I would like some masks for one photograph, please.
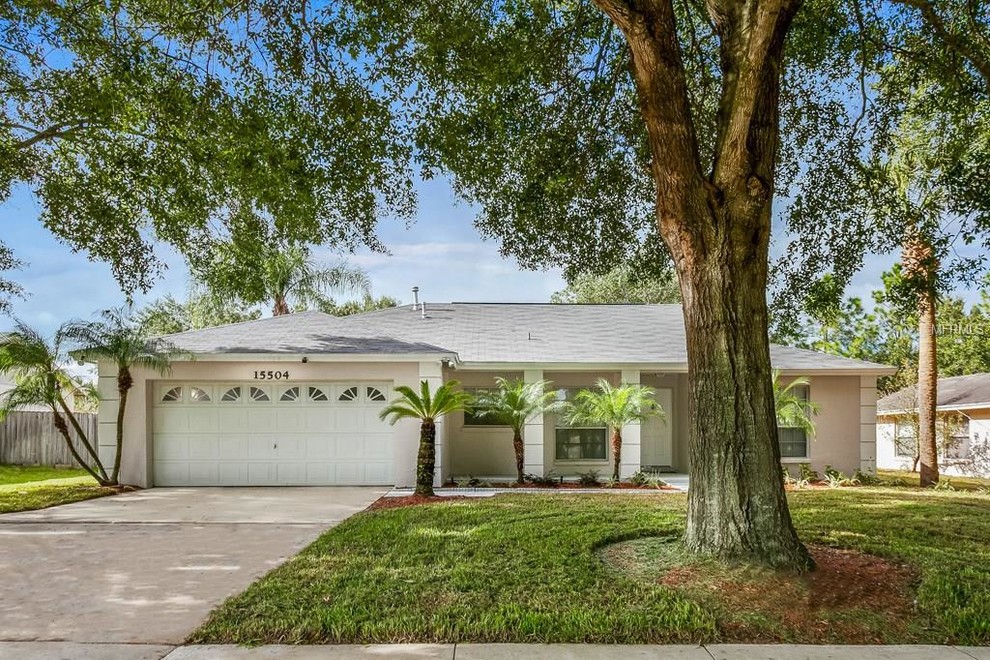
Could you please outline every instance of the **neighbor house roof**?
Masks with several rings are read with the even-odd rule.
[[[942,378],[937,380],[937,408],[948,409],[990,407],[990,372],[970,375]],[[916,386],[910,386],[879,399],[877,403],[878,413],[913,410],[917,408]]]
[[[178,334],[167,337],[179,348],[195,354],[256,353],[319,354],[380,353],[384,354],[425,353],[453,354],[461,363],[488,364],[644,364],[679,366],[687,363],[685,332],[680,305],[605,305],[454,303],[426,305],[426,311],[403,306],[338,318],[315,312],[305,312]],[[886,366],[795,348],[775,346],[771,349],[774,366],[783,370],[856,372],[889,370]]]

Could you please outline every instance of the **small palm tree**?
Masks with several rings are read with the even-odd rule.
[[[124,420],[129,391],[133,386],[132,369],[137,368],[146,368],[164,376],[171,370],[171,360],[180,353],[173,345],[161,339],[151,339],[133,316],[130,309],[121,307],[103,311],[98,322],[74,322],[67,327],[66,334],[80,345],[86,356],[100,358],[113,362],[117,368],[117,388],[119,400],[117,411],[116,436],[116,453],[110,478],[115,485],[119,478],[123,440]]]
[[[421,420],[420,442],[417,463],[417,472],[415,494],[429,497],[434,495],[433,485],[436,457],[436,421],[450,413],[470,409],[471,395],[457,389],[458,381],[451,381],[441,385],[431,394],[428,382],[424,380],[421,384],[419,393],[406,386],[395,387],[395,391],[400,395],[381,411],[379,417],[394,425],[398,420],[407,418]]]
[[[475,415],[494,417],[504,421],[513,431],[513,443],[517,472],[517,482],[521,484],[524,480],[524,448],[523,433],[526,424],[538,415],[555,411],[561,409],[562,403],[557,401],[555,392],[549,391],[550,381],[542,381],[527,383],[521,380],[510,380],[500,377],[496,377],[496,388],[478,394],[475,398],[473,406]]]
[[[606,379],[598,379],[596,390],[581,390],[565,410],[565,421],[569,424],[602,424],[611,430],[611,445],[613,461],[613,480],[619,479],[622,440],[621,427],[634,422],[642,421],[652,414],[665,418],[664,412],[654,399],[655,391],[651,388],[639,385],[628,385],[612,386]]]
[[[14,331],[0,336],[0,371],[12,374],[15,386],[4,394],[0,406],[0,420],[4,419],[10,412],[28,406],[45,406],[52,412],[55,427],[64,440],[77,463],[102,486],[115,485],[116,481],[109,477],[94,446],[81,427],[65,397],[78,390],[92,394],[92,388],[77,381],[63,366],[71,361],[66,349],[69,338],[66,326],[61,326],[50,340],[22,322],[16,322]],[[86,456],[80,454],[70,434],[69,425],[75,430]]]
[[[800,428],[810,435],[815,435],[815,424],[812,417],[820,412],[820,408],[816,403],[809,401],[797,393],[797,389],[808,385],[810,381],[807,377],[794,378],[786,387],[780,383],[780,372],[775,370],[773,374],[773,389],[777,422],[779,426],[793,428]]]
[[[294,307],[317,308],[332,302],[327,294],[332,292],[370,294],[370,286],[367,275],[363,270],[351,267],[342,262],[334,265],[321,264],[313,259],[303,246],[291,245],[284,248],[273,250],[264,257],[260,265],[262,270],[261,276],[266,298],[273,303],[273,316],[290,314]]]

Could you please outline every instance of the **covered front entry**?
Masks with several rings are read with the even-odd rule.
[[[663,416],[651,415],[641,423],[640,449],[641,453],[640,464],[643,470],[654,469],[670,469],[673,464],[673,417],[674,413],[673,402],[673,390],[668,388],[656,388],[655,400],[664,412]]]
[[[394,485],[394,447],[392,427],[377,418],[392,384],[383,382],[159,382],[153,387],[153,473],[155,486],[355,485]]]

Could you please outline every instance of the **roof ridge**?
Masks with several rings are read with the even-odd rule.
[[[195,329],[186,330],[176,333],[161,335],[157,338],[163,338],[178,337],[192,333],[197,333],[205,331],[232,327],[261,322],[269,322],[275,320],[314,314],[330,318],[340,318],[326,313],[319,310],[305,310],[298,312],[291,312],[287,314],[267,316],[224,324]]]

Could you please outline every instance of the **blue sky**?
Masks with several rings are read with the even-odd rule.
[[[364,251],[348,257],[349,261],[369,271],[375,295],[388,295],[410,303],[412,286],[417,285],[425,302],[478,301],[546,302],[551,294],[565,285],[558,269],[545,272],[522,271],[513,260],[500,257],[496,243],[483,241],[471,223],[475,213],[469,205],[458,203],[445,180],[418,183],[419,210],[416,222],[407,229],[401,222],[385,221],[380,225],[380,235],[392,254],[374,254]],[[13,315],[48,333],[63,321],[72,318],[88,318],[98,310],[123,303],[123,298],[106,264],[91,261],[55,240],[49,231],[38,222],[38,205],[25,188],[20,188],[0,209],[0,225],[3,238],[27,266],[8,275],[28,290],[27,300],[14,300]],[[136,296],[137,305],[167,293],[183,296],[188,278],[182,259],[164,249],[160,252],[170,266],[163,279],[147,294]],[[870,291],[878,285],[880,274],[895,262],[897,254],[870,257],[848,293],[868,300]],[[9,319],[0,319],[0,329],[9,326]],[[975,292],[960,292],[970,299],[975,299]],[[334,258],[328,250],[319,255]]]

